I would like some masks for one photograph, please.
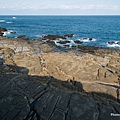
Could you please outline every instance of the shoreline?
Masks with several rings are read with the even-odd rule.
[[[15,19],[12,18],[14,17],[9,17],[9,16],[7,17],[1,17],[1,22],[2,20],[6,21],[2,23],[2,22],[0,23],[2,27],[9,28],[7,29],[16,31],[16,35],[14,36],[13,34],[13,37],[16,37],[22,35],[26,35],[27,38],[39,39],[42,35],[46,35],[50,34],[53,35],[57,35],[57,34],[62,36],[65,34],[73,34],[76,36],[72,38],[72,42],[73,44],[74,40],[81,40],[84,38],[94,38],[97,40],[94,42],[88,42],[90,41],[85,42],[83,41],[84,46],[88,45],[91,46],[109,47],[117,49],[120,49],[120,47],[119,43],[117,44],[115,43],[119,42],[119,29],[116,25],[120,22],[118,21],[117,23],[117,20],[119,20],[119,17],[114,17],[109,20],[109,16],[108,18],[103,18],[102,16],[100,20],[96,18],[91,18],[91,16],[88,20],[86,17],[71,17],[71,19],[69,19],[68,18],[69,22],[68,24],[67,21],[67,17],[65,17],[65,24],[61,25],[59,23],[64,18],[59,17],[57,18],[52,17],[27,17],[29,18],[22,16],[24,17],[19,17]],[[22,20],[29,21],[30,24],[27,24],[25,21],[22,26]],[[31,21],[34,21],[35,19],[37,23],[35,24]],[[76,29],[72,31],[72,28],[76,28]],[[113,24],[112,20],[113,21],[114,19],[115,23]],[[58,22],[57,25],[55,21],[56,21],[57,20]],[[96,25],[95,26],[94,21],[96,21]],[[81,24],[79,21],[80,21],[84,24]],[[47,24],[50,22],[52,24]],[[109,27],[109,26],[111,26],[110,30]],[[60,18],[62,18],[59,20],[58,18]],[[47,23],[44,24],[44,21],[45,22]],[[111,44],[113,42],[114,42],[112,45]],[[105,21],[105,22],[102,21],[106,20]],[[39,24],[39,26],[36,25]],[[65,30],[69,29],[68,30],[68,31]],[[72,23],[73,20],[73,25]],[[91,22],[90,24],[88,23]],[[107,23],[109,24],[104,24]],[[53,20],[53,24],[52,22]],[[14,25],[15,23],[15,27]],[[115,28],[117,27],[117,29]],[[110,44],[108,44],[109,42]],[[78,19],[78,22],[77,20]],[[9,23],[10,22],[12,23]],[[42,23],[43,22],[43,25]],[[23,31],[25,32],[22,32]],[[57,32],[54,32],[55,31]]]

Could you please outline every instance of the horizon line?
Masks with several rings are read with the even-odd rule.
[[[120,16],[120,14],[75,14],[77,15],[71,14],[0,14],[0,16]]]

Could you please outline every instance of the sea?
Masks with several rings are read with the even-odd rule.
[[[120,16],[12,16],[8,15],[10,16],[0,16],[0,27],[4,27],[5,28],[9,31],[13,31],[17,33],[15,34],[10,34],[10,32],[5,33],[4,36],[11,37],[15,37],[19,36],[24,35],[28,38],[33,39],[39,39],[44,35],[50,34],[53,35],[57,35],[74,34],[74,37],[69,40],[80,40],[83,38],[94,38],[94,41],[84,41],[84,43],[82,45],[102,47],[109,47],[120,48],[120,45],[116,44],[117,42],[120,42]],[[115,44],[109,45],[108,42],[114,42],[116,43]]]

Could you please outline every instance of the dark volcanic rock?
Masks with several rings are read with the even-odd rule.
[[[22,36],[18,36],[17,38],[24,39],[26,39],[26,36],[24,35],[20,35]]]
[[[0,36],[3,36],[4,33],[0,33]]]
[[[64,35],[64,37],[72,38],[74,35],[75,34],[68,34]]]
[[[16,32],[14,31],[10,31],[11,34],[16,34]]]
[[[70,47],[70,45],[66,45],[65,43],[64,47]]]
[[[84,43],[78,40],[73,41],[77,44],[81,44]]]
[[[46,35],[42,37],[42,40],[50,40],[63,39],[67,39],[65,37],[57,35]]]
[[[120,42],[117,42],[118,45],[120,45]]]
[[[120,42],[109,41],[108,44],[111,45],[115,44],[116,45],[120,45]]]
[[[110,119],[112,120],[119,120],[119,117],[112,117],[112,119],[111,118],[111,113],[118,114],[119,114],[120,110],[120,104],[111,100],[108,101],[106,98],[102,99],[102,97],[98,97],[97,94],[94,96],[87,94],[82,90],[82,86],[79,82],[79,84],[74,81],[70,80],[69,82],[60,81],[49,76],[43,77],[32,76],[24,75],[17,75],[11,74],[13,75],[1,75],[0,80],[0,120],[49,120],[58,120],[56,119],[62,120],[66,119],[67,120],[99,120],[97,119],[104,120]]]
[[[90,41],[94,40],[92,39],[94,38],[89,38]]]
[[[0,26],[0,36],[3,36],[4,33],[2,33],[7,31],[7,29],[5,28],[1,28]]]
[[[0,26],[0,32],[4,32],[8,30],[5,28],[1,28]]]
[[[71,42],[69,41],[60,41],[56,43],[62,44],[66,44]]]
[[[93,38],[82,38],[83,40],[87,40],[92,41],[95,39]]]
[[[112,41],[110,42],[107,43],[111,45],[115,44],[116,43]]]

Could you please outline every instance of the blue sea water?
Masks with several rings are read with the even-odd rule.
[[[108,47],[106,43],[109,41],[120,41],[120,16],[14,16],[16,17],[10,16],[0,16],[0,27],[4,27],[8,29],[8,30],[12,30],[16,32],[16,34],[12,35],[7,35],[10,37],[15,37],[21,35],[25,35],[27,38],[38,39],[43,35],[48,34],[62,35],[69,34],[74,34],[74,36],[72,39],[76,40],[82,38],[95,38],[96,40],[97,41],[90,42],[86,42],[82,45],[96,46],[103,47]]]

